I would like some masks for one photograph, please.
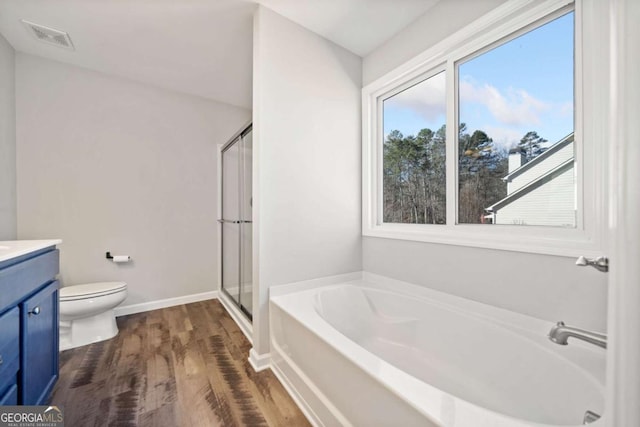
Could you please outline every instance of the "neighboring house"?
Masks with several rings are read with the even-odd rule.
[[[511,224],[574,227],[576,223],[576,201],[574,155],[574,134],[572,133],[550,147],[546,151],[527,163],[523,154],[519,149],[512,149],[509,153],[509,174],[503,178],[507,183],[507,196],[486,209],[487,214],[485,218],[495,224]]]

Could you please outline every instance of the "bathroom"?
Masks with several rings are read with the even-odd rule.
[[[637,368],[640,364],[638,336],[637,243],[628,237],[637,235],[638,190],[623,184],[638,182],[633,166],[638,150],[629,140],[638,105],[635,71],[639,55],[628,43],[638,39],[635,0],[579,1],[575,4],[586,48],[582,97],[589,99],[580,133],[595,143],[582,162],[596,174],[585,174],[583,210],[592,239],[582,246],[544,244],[531,236],[467,237],[467,242],[453,242],[440,235],[430,238],[387,236],[371,227],[367,207],[370,157],[366,157],[368,101],[387,82],[419,68],[433,53],[433,47],[462,33],[481,30],[477,20],[501,13],[526,13],[541,3],[551,13],[572,3],[568,1],[484,0],[403,1],[400,8],[392,1],[349,1],[348,6],[323,7],[324,2],[201,0],[151,2],[6,0],[0,3],[0,129],[0,241],[59,239],[61,287],[94,282],[127,282],[127,297],[115,310],[121,332],[151,312],[224,299],[220,286],[222,248],[220,226],[220,149],[251,121],[253,127],[252,274],[252,322],[230,304],[225,305],[252,343],[240,347],[259,376],[273,371],[270,289],[316,279],[366,272],[534,318],[551,327],[558,321],[591,331],[606,332],[609,338],[603,419],[607,426],[640,426],[640,409],[629,403],[640,400]],[[75,50],[48,45],[30,35],[21,19],[68,32]],[[610,257],[610,273],[574,265],[578,255]],[[104,255],[130,255],[130,262],[114,263]],[[166,322],[182,334],[178,320]],[[73,380],[59,377],[58,388]],[[88,349],[79,363],[90,363]],[[278,379],[267,382],[280,391]],[[63,405],[72,420],[71,406]]]

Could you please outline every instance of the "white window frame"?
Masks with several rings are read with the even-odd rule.
[[[511,0],[362,89],[363,116],[362,143],[363,167],[363,235],[367,236],[565,256],[602,256],[607,220],[605,199],[606,177],[604,168],[606,164],[607,95],[607,62],[590,59],[584,63],[583,52],[584,45],[598,52],[600,40],[606,40],[607,29],[591,11],[593,0],[544,0]],[[577,223],[575,228],[540,226],[457,224],[458,203],[457,96],[457,63],[481,51],[490,49],[498,43],[515,37],[574,9],[575,15],[575,156]],[[401,90],[444,70],[446,74],[447,108],[446,183],[446,225],[383,223],[382,211],[383,101]],[[585,87],[583,81],[602,82],[601,86],[590,85]],[[582,30],[586,24],[589,29],[588,33]]]

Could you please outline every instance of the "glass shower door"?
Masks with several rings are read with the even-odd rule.
[[[238,306],[250,320],[252,316],[252,190],[251,178],[252,156],[252,149],[251,128],[249,127],[236,139],[225,147],[222,152],[222,217],[218,220],[221,224],[222,254],[222,289]]]

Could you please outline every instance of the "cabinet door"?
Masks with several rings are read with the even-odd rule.
[[[21,326],[23,339],[21,345],[20,398],[20,403],[24,405],[40,405],[45,404],[58,377],[58,321],[59,306],[58,297],[59,282],[54,281],[28,299],[21,303]]]
[[[0,406],[10,406],[17,405],[18,402],[17,397],[17,385],[13,384],[5,393],[1,398],[0,396]]]
[[[0,316],[0,397],[9,388],[17,383],[17,376],[20,361],[19,357],[20,329],[20,312],[18,307],[15,307]],[[1,403],[4,398],[0,398]]]

